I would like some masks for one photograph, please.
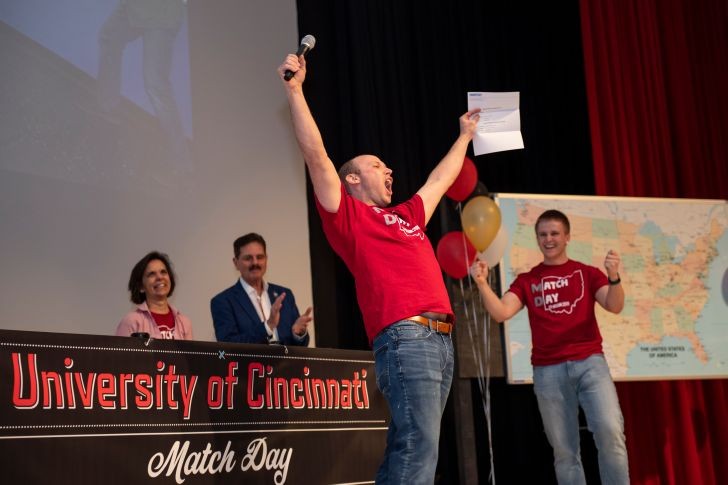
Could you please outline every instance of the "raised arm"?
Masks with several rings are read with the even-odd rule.
[[[616,251],[609,250],[606,256],[604,265],[607,272],[607,276],[611,283],[609,285],[601,287],[597,292],[595,297],[598,303],[606,310],[613,313],[619,313],[623,310],[625,296],[620,277],[619,270],[619,266],[621,259]]]
[[[337,212],[341,198],[340,181],[334,165],[326,152],[321,135],[304,96],[302,87],[306,74],[306,63],[303,55],[299,58],[290,53],[278,69],[278,73],[285,88],[290,108],[295,136],[309,171],[316,196],[324,209],[330,212]],[[287,69],[296,73],[289,81],[284,81],[284,74]]]
[[[480,108],[466,112],[459,118],[460,134],[446,155],[431,172],[426,182],[417,192],[423,200],[425,211],[425,222],[427,223],[444,194],[454,182],[461,170],[467,148],[474,135],[479,117]]]
[[[487,280],[489,268],[486,261],[477,260],[472,267],[471,273],[477,285],[487,311],[495,321],[501,323],[511,318],[522,309],[523,305],[519,298],[514,294],[510,292],[506,292],[501,299],[498,297],[489,285]]]

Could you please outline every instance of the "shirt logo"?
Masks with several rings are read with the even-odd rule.
[[[175,330],[174,328],[170,328],[164,325],[158,325],[158,329],[159,329],[163,339],[175,339]]]
[[[545,311],[556,314],[571,314],[579,301],[583,299],[584,295],[584,282],[582,270],[578,270],[565,277],[553,276],[549,276],[542,278],[541,283],[537,285],[532,284],[531,289],[534,299],[534,305],[537,307],[542,307]]]
[[[377,207],[371,207],[378,214],[383,216],[383,219],[386,226],[390,226],[397,224],[399,230],[407,237],[417,237],[421,240],[424,240],[424,232],[421,230],[419,225],[412,225],[400,217],[395,213],[389,213]]]

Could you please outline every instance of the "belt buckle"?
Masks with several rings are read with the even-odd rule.
[[[448,332],[442,331],[440,330],[440,326],[441,322],[439,320],[435,319],[427,318],[428,322],[428,328],[436,333],[441,334],[445,334]]]

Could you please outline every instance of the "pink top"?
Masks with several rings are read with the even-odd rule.
[[[432,312],[453,315],[449,299],[440,268],[429,240],[425,234],[425,218],[423,201],[417,194],[404,203],[390,208],[369,206],[346,193],[342,184],[340,206],[336,213],[327,212],[316,200],[324,231],[331,246],[347,265],[355,280],[357,297],[370,343],[382,329],[400,320],[427,312]]]
[[[160,339],[165,338],[153,318],[149,310],[146,302],[137,306],[137,309],[125,315],[117,326],[116,336],[130,336],[135,332],[148,332],[151,338]],[[189,319],[170,304],[170,310],[174,316],[175,321],[174,334],[174,339],[183,340],[192,340],[192,325]]]

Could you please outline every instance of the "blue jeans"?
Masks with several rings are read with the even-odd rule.
[[[547,366],[534,366],[534,388],[547,437],[554,451],[554,464],[559,485],[586,484],[580,456],[580,446],[578,410],[580,404],[585,414],[588,428],[593,434],[597,449],[601,481],[603,485],[624,485],[629,483],[628,462],[625,441],[623,418],[616,391],[604,355],[596,354],[580,361],[573,361]]]
[[[442,335],[416,323],[402,320],[383,330],[373,341],[377,385],[387,401],[391,415],[391,421],[388,431],[385,455],[376,477],[376,484],[433,484],[436,470],[441,419],[446,403],[453,377],[454,362],[453,345],[450,335]]]

